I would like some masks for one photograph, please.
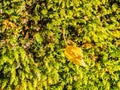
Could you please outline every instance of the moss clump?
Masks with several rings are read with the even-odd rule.
[[[86,90],[90,89],[99,90],[110,90],[114,89],[119,90],[120,88],[120,77],[120,44],[120,1],[118,0],[85,0],[25,0],[3,0],[0,4],[0,28],[1,26],[0,33],[0,89],[3,90],[61,90],[65,89],[70,90]],[[65,58],[64,52],[65,48],[65,43],[62,34],[65,29],[67,40],[71,40],[72,42],[76,43],[77,46],[82,48],[83,52],[84,59],[88,66],[88,67],[84,68],[71,62]]]

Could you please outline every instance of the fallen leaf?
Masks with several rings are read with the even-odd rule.
[[[68,44],[65,50],[65,55],[69,60],[78,65],[85,66],[86,67],[87,66],[84,61],[83,58],[83,54],[82,49],[78,48],[80,47],[70,46]]]

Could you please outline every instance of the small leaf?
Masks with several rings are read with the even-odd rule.
[[[24,61],[26,53],[25,53],[24,49],[20,48],[20,52],[19,50],[21,56],[21,60]]]
[[[23,90],[27,90],[27,82],[24,80],[22,80],[22,88]]]
[[[117,85],[120,90],[120,80],[117,84]]]
[[[23,81],[25,78],[25,73],[23,72],[21,72],[21,80]]]
[[[118,6],[116,3],[112,5],[112,7],[113,11],[117,11],[115,10],[119,7]]]
[[[32,84],[29,80],[28,83],[28,89],[30,90],[34,90],[32,86]]]
[[[82,66],[86,66],[86,65],[83,59],[83,54],[82,50],[78,47],[72,46],[67,46],[65,50],[65,55],[68,59],[74,63]]]
[[[12,85],[16,78],[16,71],[15,70],[11,72],[10,85]]]
[[[6,52],[7,51],[5,47],[4,49],[3,47],[1,55],[2,54],[3,56]]]
[[[42,40],[42,38],[39,33],[36,33],[34,37],[37,42],[41,44]]]
[[[1,89],[4,89],[6,87],[8,80],[7,79],[3,81]]]
[[[44,10],[41,11],[43,15],[46,15],[48,11],[44,9]]]
[[[37,82],[38,84],[37,79],[34,79],[33,84],[34,88],[38,87],[37,86]]]
[[[14,56],[17,62],[19,62],[19,54],[17,50],[14,51]]]

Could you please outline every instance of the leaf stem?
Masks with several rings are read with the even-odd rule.
[[[63,37],[66,47],[67,45],[67,43],[65,35],[65,30],[63,30]]]

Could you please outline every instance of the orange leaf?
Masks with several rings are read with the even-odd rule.
[[[67,45],[66,49],[65,50],[65,56],[71,61],[76,64],[83,66],[87,66],[84,61],[83,58],[83,54],[82,50],[78,47],[72,46]]]

